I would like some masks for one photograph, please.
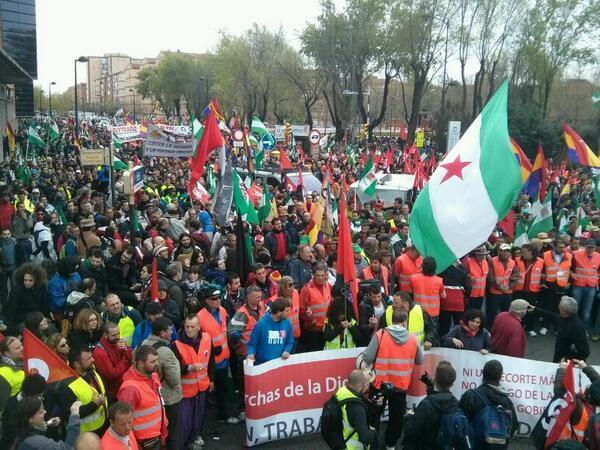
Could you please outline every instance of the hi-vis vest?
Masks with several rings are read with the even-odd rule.
[[[346,404],[341,406],[343,427],[343,436],[346,443],[346,450],[361,450],[365,448],[358,438],[358,434],[352,427],[349,422],[347,413]],[[336,392],[335,397],[340,402],[347,399],[354,398],[359,399],[359,397],[354,394],[345,386],[343,386]]]
[[[516,264],[519,270],[519,278],[514,288],[515,291],[522,291],[525,286],[525,278],[528,272],[530,272],[530,277],[529,292],[537,293],[541,291],[541,286],[540,288],[542,274],[544,266],[544,262],[541,258],[537,258],[526,270],[524,261],[520,257],[515,259]]]
[[[99,392],[82,378],[78,377],[68,385],[72,392],[76,395],[77,399],[85,405],[92,401],[94,394],[99,395],[105,395],[105,388],[102,380],[94,369],[93,374],[100,389]],[[104,401],[92,414],[81,418],[80,433],[97,430],[103,426],[106,420],[108,408],[108,402],[106,397]]]
[[[545,281],[555,283],[560,287],[566,287],[569,281],[570,271],[572,262],[572,258],[571,254],[565,251],[562,256],[562,261],[558,264],[555,262],[552,250],[548,250],[543,255],[545,277]]]
[[[219,306],[219,313],[221,324],[219,324],[208,310],[204,308],[197,313],[200,320],[202,330],[205,330],[211,337],[213,347],[222,347],[222,352],[218,355],[215,354],[215,365],[229,359],[230,351],[227,342],[227,337],[226,333],[227,327],[227,313],[223,307]]]
[[[133,385],[140,393],[140,404],[133,410],[133,431],[135,436],[138,441],[155,438],[161,436],[162,426],[162,421],[167,419],[166,418],[163,408],[162,398],[159,391],[159,387],[155,390],[147,383],[134,379],[127,379],[122,384],[121,389]],[[152,373],[153,384],[160,386],[160,382],[156,373]]]
[[[515,266],[515,261],[511,258],[507,261],[506,267],[500,262],[499,257],[495,256],[492,260],[494,277],[496,281],[499,286],[504,286],[508,288],[510,282],[510,278],[513,270]],[[490,288],[490,292],[494,294],[500,294],[511,293],[513,292],[511,288],[504,292],[496,288],[492,285]]]
[[[467,267],[471,282],[471,290],[470,297],[475,298],[480,298],[485,296],[486,281],[489,273],[489,265],[486,259],[480,262],[473,257],[469,257],[467,260]]]
[[[353,338],[348,328],[345,328],[342,333],[337,335],[333,340],[325,342],[324,350],[333,350],[343,348],[356,348]],[[350,326],[356,325],[355,319],[351,319]]]
[[[301,334],[299,314],[300,305],[299,296],[298,290],[294,288],[292,292],[291,301],[291,305],[290,313],[288,319],[292,324],[293,330],[293,334],[294,338],[298,339]],[[270,297],[269,300],[271,302],[281,297],[277,294]]]
[[[416,336],[419,342],[423,344],[424,338],[424,321],[422,309],[420,305],[415,304],[408,314],[408,332]],[[386,327],[392,325],[393,307],[394,306],[390,305],[386,308],[385,315],[385,321]]]
[[[575,286],[584,287],[598,287],[598,270],[600,266],[600,255],[598,252],[594,252],[591,257],[588,256],[585,249],[574,251],[573,256],[575,263],[575,272],[573,275]]]
[[[253,330],[257,322],[257,319],[250,313],[246,304],[242,305],[237,311],[243,313],[246,317],[246,328],[241,334],[239,342],[240,345],[238,349],[236,349],[236,354],[245,357],[247,354],[247,345],[250,339]],[[265,308],[264,303],[260,301],[257,308],[258,316],[258,320],[263,317],[265,313]]]
[[[410,282],[412,275],[417,273],[421,270],[422,258],[420,256],[414,261],[406,252],[398,257],[394,265],[394,268],[399,281],[399,290],[406,292],[410,292],[411,286]]]
[[[207,390],[210,384],[210,380],[208,374],[208,365],[211,352],[211,336],[207,333],[202,331],[200,341],[197,353],[193,347],[180,341],[180,340],[175,341],[175,345],[182,359],[182,363],[187,366],[198,363],[203,367],[200,371],[189,371],[186,375],[181,375],[182,392],[183,398],[189,398],[193,397],[199,393]]]
[[[3,377],[11,387],[10,395],[13,396],[17,394],[21,391],[22,384],[25,378],[25,374],[23,369],[18,369],[16,370],[9,366],[5,365],[0,367],[0,377]]]
[[[135,325],[132,319],[124,312],[118,322],[118,326],[120,334],[120,338],[125,342],[127,346],[132,346],[132,340],[135,329]],[[123,305],[124,311],[130,311],[132,308],[129,306]],[[105,312],[103,315],[103,320],[108,320],[108,316]]]
[[[398,389],[402,391],[406,391],[410,383],[419,344],[416,336],[409,334],[407,341],[402,344],[397,344],[385,329],[376,331],[376,335],[379,342],[379,350],[374,364],[375,376],[374,386],[379,389],[382,382],[387,382],[391,383]]]
[[[438,317],[440,312],[440,293],[443,287],[443,281],[441,277],[435,276],[426,276],[420,273],[419,273],[412,276],[411,281],[413,292],[414,302],[419,305],[432,317]]]
[[[388,270],[385,266],[380,266],[383,282],[382,286],[384,290],[385,295],[389,295],[389,275]],[[372,271],[370,266],[368,266],[362,270],[364,280],[379,279],[378,277],[376,278]]]
[[[562,431],[558,440],[567,440],[571,439],[583,443],[585,431],[586,431],[590,417],[593,413],[593,409],[584,402],[582,400],[581,404],[582,408],[581,415],[579,420],[577,424],[572,424],[568,420]]]
[[[137,440],[132,430],[129,434],[129,447],[121,440],[122,438],[115,433],[112,428],[108,428],[104,434],[101,440],[101,449],[120,450],[138,450]]]
[[[309,326],[322,330],[325,322],[326,314],[331,298],[331,291],[327,283],[322,290],[316,287],[313,282],[311,282],[304,286],[302,290],[306,289],[310,295],[309,298],[310,303],[305,306],[310,307],[312,314],[309,319],[315,319],[315,323]]]

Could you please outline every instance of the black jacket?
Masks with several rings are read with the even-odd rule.
[[[96,282],[96,290],[97,296],[103,299],[109,291],[107,271],[103,266],[97,269],[92,268],[89,260],[85,260],[81,265],[79,269],[79,273],[82,279],[89,278],[93,278]]]
[[[368,296],[359,304],[359,316],[358,323],[361,334],[363,341],[360,345],[368,345],[371,338],[371,335],[381,327],[381,322],[379,323],[377,328],[369,328],[369,318],[375,316],[375,311],[373,306]],[[384,296],[382,296],[382,303],[384,307],[384,313],[382,317],[385,317],[385,309],[387,308],[388,304],[387,304]]]
[[[490,334],[486,328],[480,328],[478,332],[472,337],[467,334],[461,324],[459,324],[450,329],[450,330],[446,335],[442,337],[442,344],[444,347],[455,348],[453,341],[453,337],[459,340],[464,344],[462,349],[466,350],[479,351],[483,349],[491,350],[491,339]]]
[[[102,332],[99,330],[94,331],[91,335],[87,332],[79,330],[73,329],[68,333],[67,340],[70,348],[92,348],[96,346],[102,336]]]
[[[554,353],[553,362],[560,362],[561,358],[584,360],[590,356],[590,349],[585,326],[577,316],[577,314],[564,318],[557,314],[536,307],[534,313],[554,322],[556,333],[555,348]]]
[[[377,431],[370,428],[369,425],[369,409],[367,404],[363,399],[362,404],[357,402],[350,402],[346,404],[346,410],[349,424],[356,432],[355,438],[357,438],[365,447],[370,446],[373,448],[377,445],[378,436]]]
[[[26,289],[21,285],[13,286],[9,295],[5,311],[9,328],[9,333],[16,333],[15,336],[21,332],[16,329],[18,324],[24,322],[26,314],[30,312],[42,312],[45,317],[49,317],[49,305],[48,292],[46,286],[35,287],[31,289]]]
[[[437,447],[436,442],[442,413],[450,413],[459,408],[459,401],[449,392],[438,392],[434,392],[421,401],[415,410],[414,414],[406,417],[406,423],[404,427],[404,433],[403,448],[408,450],[412,449],[419,450],[435,450]]]
[[[499,405],[512,412],[511,435],[514,435],[520,425],[512,402],[509,398],[507,393],[502,390],[499,387],[488,384],[483,384],[475,388],[487,398],[491,405],[495,406]],[[485,406],[485,405],[472,388],[463,394],[460,400],[460,406],[469,420],[473,422],[477,415]]]
[[[120,262],[121,256],[118,254],[110,258],[106,265],[107,279],[109,292],[117,294],[123,303],[131,305],[136,304],[134,293],[129,288],[133,285],[139,283],[138,271],[134,259],[130,260],[127,275],[124,275],[123,271],[124,265]]]

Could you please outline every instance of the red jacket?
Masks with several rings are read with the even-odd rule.
[[[103,336],[93,351],[94,363],[97,371],[103,379],[109,398],[115,399],[122,381],[123,374],[128,370],[131,365],[132,357],[132,351],[130,347],[124,350],[118,348],[108,343],[108,342]]]
[[[523,358],[525,354],[526,342],[525,332],[520,320],[510,312],[502,312],[496,316],[491,332],[493,352],[498,354],[516,357]]]
[[[15,210],[14,205],[9,202],[4,203],[0,201],[0,229],[11,229],[12,220]]]

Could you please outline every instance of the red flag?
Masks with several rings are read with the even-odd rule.
[[[390,169],[394,162],[393,152],[391,147],[388,147],[386,154],[386,166]]]
[[[150,287],[151,292],[150,293],[151,301],[155,302],[159,302],[158,293],[158,276],[157,261],[156,257],[153,257],[152,264],[151,284]]]
[[[280,152],[280,164],[281,170],[292,169],[292,165],[285,151],[285,147],[281,147]]]
[[[563,405],[560,409],[553,422],[548,430],[545,445],[546,450],[555,442],[560,439],[562,431],[568,423],[576,404],[576,394],[574,384],[574,373],[572,360],[570,360],[565,371],[563,378],[563,386],[566,391],[563,400]]]
[[[302,145],[299,143],[297,143],[297,149],[299,157],[299,161],[304,164],[305,156]],[[330,151],[330,159],[332,154]]]
[[[215,117],[213,113],[209,112],[206,119],[204,131],[196,149],[196,155],[192,161],[191,166],[191,175],[188,187],[188,191],[191,191],[196,183],[203,175],[207,161],[211,152],[215,149],[223,145],[223,139],[221,134]]]
[[[25,371],[27,373],[38,373],[44,377],[48,383],[59,381],[69,378],[80,376],[70,367],[53,351],[49,348],[30,331],[24,328],[23,335],[23,352]]]
[[[263,190],[261,186],[260,186],[254,181],[251,186],[247,189],[247,193],[249,198],[253,204],[255,208],[258,208],[261,199],[263,194]]]
[[[515,223],[515,218],[514,211],[511,209],[504,219],[503,218],[498,224],[498,226],[512,239],[510,240],[514,239]]]
[[[399,138],[403,141],[407,141],[408,137],[407,130],[408,132],[407,127],[406,128],[404,123],[403,121],[400,125],[399,130]]]
[[[431,155],[429,167],[429,173],[432,174],[436,167],[436,160],[435,155],[435,151],[432,147],[431,151]]]
[[[352,303],[355,317],[358,317],[358,285],[356,275],[350,228],[349,222],[346,210],[346,193],[345,191],[340,195],[339,204],[339,220],[338,243],[338,249],[336,265],[337,274],[343,277],[344,284],[350,284],[350,288],[352,293]]]
[[[420,190],[424,187],[428,180],[428,176],[424,168],[424,165],[420,159],[417,159],[416,162],[415,176],[414,183],[413,187],[414,187]]]

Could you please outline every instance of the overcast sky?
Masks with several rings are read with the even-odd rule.
[[[307,23],[313,20],[320,12],[320,0],[223,0],[219,1],[195,0],[171,0],[164,2],[153,0],[37,0],[38,82],[46,92],[49,83],[55,80],[57,84],[52,91],[60,92],[73,85],[73,60],[82,55],[102,55],[106,53],[119,52],[135,57],[154,57],[162,50],[177,50],[200,53],[215,50],[220,29],[237,35],[257,23],[274,30],[282,27],[293,46],[298,47],[298,35]],[[79,64],[78,74],[79,80],[86,80],[85,64]],[[343,0],[335,0],[341,5]]]

